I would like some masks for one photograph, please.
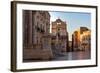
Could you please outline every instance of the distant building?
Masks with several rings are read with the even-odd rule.
[[[87,27],[80,27],[79,29],[75,31],[72,35],[72,43],[73,45],[72,46],[74,51],[81,50],[81,44],[80,46],[81,40],[81,35],[83,35],[83,33],[89,30]]]
[[[80,34],[83,34],[83,32],[90,30],[86,27],[80,27]]]
[[[27,10],[23,10],[23,48],[24,48],[23,52],[23,56],[24,60],[27,59],[47,59],[52,58],[52,57],[53,53],[52,55],[51,44],[51,39],[49,31],[50,33],[50,14],[46,11],[37,11]]]
[[[75,31],[72,36],[72,40],[73,44],[72,47],[74,52],[75,51],[78,49],[79,45],[79,41],[78,37],[79,39],[78,32],[79,31]]]
[[[62,52],[67,52],[68,46],[68,37],[67,26],[66,22],[65,22],[58,18],[59,19],[55,19],[57,20],[51,23],[52,24],[51,31],[52,36],[52,40],[51,45],[52,43],[52,47],[53,51],[55,49],[57,49],[57,51]]]
[[[89,30],[84,32],[83,33],[81,36],[81,41],[80,39],[81,45],[80,46],[81,50],[90,50],[91,46],[91,31]]]
[[[73,51],[72,46],[72,41],[69,41],[69,47],[68,45],[69,50],[68,51],[72,52]]]

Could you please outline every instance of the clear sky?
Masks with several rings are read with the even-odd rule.
[[[80,12],[82,13],[76,12],[49,12],[51,17],[50,20],[50,22],[54,21],[59,18],[63,21],[66,21],[67,25],[67,30],[69,34],[69,39],[70,41],[72,37],[72,33],[80,27],[82,26],[87,27],[90,29],[91,27],[91,14],[89,13],[84,13]]]

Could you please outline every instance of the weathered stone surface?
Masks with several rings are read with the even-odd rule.
[[[25,60],[30,59],[32,59],[35,60],[33,59],[37,60],[41,59],[42,60],[48,60],[54,57],[53,56],[53,55],[51,50],[47,49],[24,49],[23,56],[24,60],[27,59]]]

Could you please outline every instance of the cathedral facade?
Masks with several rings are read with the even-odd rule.
[[[52,23],[51,27],[52,25],[51,29],[51,33],[52,35],[51,39],[52,43],[51,42],[52,50],[56,49],[56,51],[61,52],[67,52],[68,50],[68,37],[67,26],[66,22],[65,22],[58,18],[59,19],[55,19],[57,20],[53,22]]]

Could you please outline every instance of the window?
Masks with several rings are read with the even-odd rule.
[[[36,17],[39,19],[39,16]]]
[[[58,24],[57,22],[57,25],[61,25],[60,21]]]

